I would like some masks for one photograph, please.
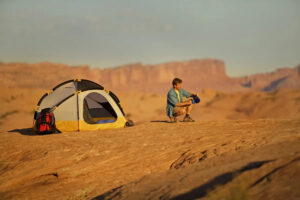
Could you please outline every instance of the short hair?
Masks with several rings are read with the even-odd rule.
[[[178,78],[174,78],[172,82],[173,87],[174,86],[178,84],[178,83],[182,83],[182,80]]]

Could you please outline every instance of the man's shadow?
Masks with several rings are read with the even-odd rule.
[[[166,120],[153,120],[149,122],[153,123],[172,123],[170,121]]]

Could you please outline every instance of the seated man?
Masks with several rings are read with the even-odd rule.
[[[175,117],[185,114],[185,116],[183,120],[183,122],[192,122],[196,121],[194,120],[190,117],[190,115],[192,108],[192,99],[191,97],[197,94],[191,94],[181,88],[182,83],[182,79],[176,78],[172,81],[173,88],[168,92],[167,99],[167,115],[169,116],[170,120],[171,123],[177,122],[177,118]]]

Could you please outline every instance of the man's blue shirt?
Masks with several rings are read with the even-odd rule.
[[[172,109],[176,106],[179,101],[179,100],[174,88],[173,88],[168,92],[167,99],[167,103],[166,112],[169,117],[172,117]],[[187,98],[190,97],[190,93],[186,91],[181,88],[178,92],[179,92],[180,102],[183,102],[183,97]]]

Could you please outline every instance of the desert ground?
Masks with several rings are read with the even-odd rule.
[[[166,95],[151,93],[117,93],[127,116],[135,122],[135,126],[122,129],[88,132],[70,132],[40,136],[31,131],[34,108],[39,99],[46,91],[42,89],[30,88],[2,88],[0,100],[0,199],[169,199],[300,199],[300,90],[281,90],[274,92],[241,92],[229,93],[206,89],[199,91],[201,102],[195,106],[191,116],[197,120],[193,123],[179,122],[175,124],[168,123],[165,114]]]

